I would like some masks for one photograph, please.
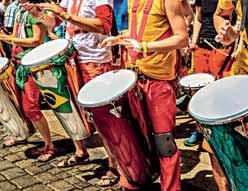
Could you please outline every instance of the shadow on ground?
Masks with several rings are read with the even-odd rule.
[[[75,152],[75,148],[73,143],[71,139],[63,139],[59,140],[53,141],[56,149],[57,147],[57,152],[56,156],[64,156],[70,153],[71,153]],[[32,141],[27,143],[34,145],[35,145],[34,147],[30,148],[25,151],[25,154],[27,158],[35,159],[42,153],[44,145],[44,142],[40,141]],[[87,148],[93,148],[102,147],[103,145],[101,139],[100,139],[98,134],[94,134],[89,138],[85,139],[84,142]]]

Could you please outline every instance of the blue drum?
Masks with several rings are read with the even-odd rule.
[[[239,76],[234,76],[225,78],[218,80],[199,90],[192,98],[189,104],[189,112],[191,116],[197,120],[205,136],[217,158],[228,180],[233,191],[243,191],[248,190],[248,138],[247,140],[248,130],[248,75],[241,75]]]

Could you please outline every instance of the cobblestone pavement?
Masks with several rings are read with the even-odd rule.
[[[33,155],[30,155],[30,151],[41,147],[41,140],[39,134],[36,133],[28,139],[29,143],[27,144],[9,148],[4,148],[0,149],[0,191],[76,191],[80,190],[89,191],[99,191],[103,189],[95,185],[96,183],[102,175],[106,172],[107,166],[106,154],[95,135],[92,140],[88,140],[86,143],[89,148],[90,157],[90,161],[88,164],[64,169],[56,167],[56,163],[65,157],[65,156],[61,156],[46,163],[42,163],[38,162],[34,159],[32,159]],[[197,151],[198,147],[187,148],[183,144],[183,140],[189,135],[193,125],[188,122],[189,119],[182,116],[177,119],[176,140],[181,152],[181,174],[183,191],[216,191],[207,153]],[[49,120],[49,124],[52,131],[52,137],[58,146],[65,148],[65,152],[66,156],[71,154],[73,151],[71,142],[64,136],[66,136],[55,117],[49,112],[45,112],[45,114]],[[147,191],[160,191],[158,182],[156,183]],[[0,140],[2,141],[4,137],[4,132],[0,131]]]

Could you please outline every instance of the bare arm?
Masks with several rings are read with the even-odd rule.
[[[33,37],[21,39],[13,36],[13,34],[11,35],[0,35],[0,40],[2,40],[6,42],[11,44],[15,44],[19,46],[26,47],[36,47],[41,44],[43,43],[43,41],[45,34],[45,28],[42,24],[32,25],[33,35]]]
[[[198,39],[201,27],[201,7],[197,6],[196,9],[196,13],[194,19],[193,28],[192,43],[192,44],[196,44],[197,43],[197,39]]]
[[[39,5],[41,6],[39,7],[47,9],[51,11],[57,15],[63,20],[65,20],[81,28],[85,31],[91,32],[104,33],[104,31],[101,20],[98,18],[85,18],[78,16],[69,14],[66,12],[60,7],[58,5],[46,3],[43,3]]]
[[[225,45],[229,45],[235,41],[238,38],[240,31],[239,31],[235,28],[232,25],[231,27],[230,19],[226,19],[226,18],[230,18],[232,14],[233,8],[232,8],[225,10],[222,9],[218,7],[214,15],[214,23],[217,33],[218,33],[217,38],[221,43]]]
[[[180,1],[178,0],[174,0],[176,1],[165,1],[166,12],[167,14],[168,20],[170,24],[173,34],[172,36],[166,39],[158,41],[152,42],[148,42],[147,44],[148,50],[149,52],[164,51],[169,51],[186,47],[188,44],[188,36],[187,29],[183,13],[182,13]]]
[[[189,6],[188,0],[182,0],[183,11],[185,16],[187,27],[189,27],[193,20],[193,11],[190,5]]]

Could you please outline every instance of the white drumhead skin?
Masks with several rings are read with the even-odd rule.
[[[192,98],[189,104],[189,113],[198,121],[205,124],[217,124],[228,123],[239,118],[248,114],[248,75],[239,75],[225,78],[218,80],[199,90]]]
[[[8,58],[0,57],[0,70],[1,70],[7,65],[9,61]]]
[[[121,70],[111,71],[103,74],[95,78],[84,85],[79,92],[78,96],[78,100],[80,104],[84,107],[97,107],[106,105],[117,99],[123,95],[134,86],[137,80],[137,76],[136,73],[130,70],[122,69],[124,70]]]
[[[44,64],[48,64],[45,62],[47,62],[65,50],[69,45],[69,41],[65,39],[56,39],[58,40],[53,40],[43,44],[33,49],[22,58],[21,63],[23,65],[29,67],[33,67],[38,66]]]
[[[185,89],[190,88],[197,89],[205,86],[209,84],[210,83],[211,83],[215,80],[214,76],[210,75],[212,74],[204,73],[194,73],[196,74],[191,74],[184,77],[179,81],[180,85],[184,87]]]

